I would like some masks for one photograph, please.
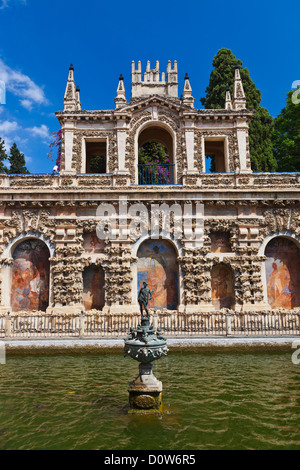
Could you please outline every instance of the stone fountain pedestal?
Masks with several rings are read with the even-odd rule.
[[[161,413],[162,409],[162,383],[152,374],[152,364],[140,364],[139,369],[140,372],[138,376],[134,381],[130,383],[128,389],[129,395],[130,413],[149,412],[156,412]]]
[[[134,359],[140,362],[139,369],[139,374],[135,380],[130,383],[128,389],[129,395],[130,413],[144,414],[147,413],[162,413],[162,384],[154,375],[152,370],[153,366],[152,362],[167,354],[166,340],[160,334],[150,323],[149,317],[142,317],[141,323],[136,330],[131,328],[130,335],[125,341],[125,356],[129,355]]]

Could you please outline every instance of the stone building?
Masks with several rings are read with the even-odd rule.
[[[158,61],[152,70],[149,61],[143,74],[141,63],[132,63],[131,99],[127,101],[123,79],[120,75],[114,110],[82,110],[79,90],[75,83],[73,65],[69,70],[63,110],[56,113],[62,132],[61,166],[59,175],[0,175],[1,312],[38,311],[74,313],[95,310],[111,313],[139,312],[137,294],[142,282],[147,281],[153,293],[149,308],[177,311],[185,313],[212,312],[226,308],[236,311],[259,311],[281,309],[294,309],[300,306],[300,247],[299,174],[252,173],[250,162],[248,126],[253,114],[248,109],[239,70],[235,70],[233,96],[227,91],[224,109],[195,109],[189,78],[186,74],[182,94],[179,99],[177,62],[168,61],[166,72],[160,73]],[[139,150],[148,142],[162,144],[168,156],[168,162],[144,163],[139,162]],[[207,170],[209,160],[212,168]]]

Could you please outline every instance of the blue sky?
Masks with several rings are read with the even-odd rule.
[[[0,137],[4,138],[7,146],[16,141],[19,148],[25,155],[28,169],[33,173],[46,173],[52,170],[53,164],[47,157],[50,134],[59,128],[54,112],[63,108],[63,97],[70,63],[74,64],[76,85],[80,85],[82,109],[113,109],[119,74],[123,73],[127,99],[130,99],[131,60],[141,60],[143,72],[149,59],[155,67],[155,61],[159,59],[161,71],[165,71],[168,60],[178,60],[179,84],[179,97],[182,91],[185,72],[189,75],[196,107],[201,108],[199,100],[205,93],[212,67],[212,59],[221,47],[230,48],[249,70],[251,78],[262,93],[261,105],[266,107],[273,117],[279,114],[285,104],[286,94],[291,88],[293,81],[300,79],[297,43],[299,38],[299,18],[297,7],[280,1],[257,1],[245,2],[234,0],[205,2],[192,0],[188,2],[173,0],[130,1],[74,0],[0,0],[0,79],[6,83],[6,104],[0,104]]]

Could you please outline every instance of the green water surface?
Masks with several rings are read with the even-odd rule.
[[[240,449],[300,449],[300,365],[293,365],[290,352],[250,353],[206,352],[182,353],[172,352],[154,365],[154,374],[163,384],[164,413],[161,417],[128,415],[128,383],[137,376],[138,363],[128,358],[124,359],[121,351],[116,354],[86,355],[8,356],[6,365],[0,365],[0,449],[42,449],[159,450]]]

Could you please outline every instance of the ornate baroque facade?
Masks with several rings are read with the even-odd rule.
[[[122,75],[120,78],[113,110],[88,111],[81,109],[79,90],[75,88],[74,71],[70,66],[64,102],[64,110],[56,113],[62,129],[62,149],[60,175],[0,175],[1,312],[33,311],[62,312],[70,313],[96,309],[109,313],[138,312],[137,293],[142,282],[147,280],[154,292],[150,307],[185,312],[208,312],[226,308],[236,311],[258,312],[280,308],[293,310],[300,306],[300,215],[299,202],[300,174],[255,174],[251,172],[248,132],[248,126],[253,114],[248,110],[238,67],[235,73],[233,98],[227,90],[224,109],[195,109],[189,79],[186,74],[182,97],[178,98],[177,62],[168,63],[166,73],[160,73],[158,62],[153,70],[148,62],[144,75],[139,61],[137,68],[132,62],[131,100],[127,102]],[[171,164],[161,167],[168,172],[160,182],[151,165],[139,165],[138,150],[145,142],[159,142],[167,148]],[[98,238],[99,206],[111,205],[115,210],[113,225],[116,234],[103,240]],[[200,243],[195,244],[187,229],[178,236],[172,206],[182,209],[182,214],[189,214],[188,227],[195,235],[198,219],[202,221]],[[148,214],[161,211],[161,204],[170,209],[170,233],[165,233],[160,215],[155,238],[147,221]],[[100,154],[104,168],[101,172],[91,172],[92,159]],[[208,158],[214,156],[215,172],[206,171]],[[128,229],[137,217],[139,222],[132,231]],[[137,203],[143,208],[136,211]]]

